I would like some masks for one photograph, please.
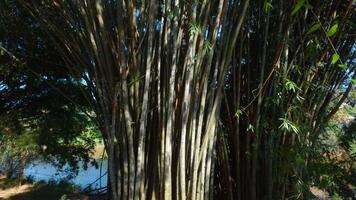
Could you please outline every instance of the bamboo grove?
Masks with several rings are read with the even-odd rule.
[[[299,0],[295,1],[273,0],[269,1],[231,0],[68,0],[55,0],[31,1],[19,0],[20,4],[34,16],[51,37],[73,76],[82,80],[88,90],[83,92],[96,114],[96,121],[103,135],[108,156],[109,189],[110,199],[186,199],[193,200],[224,199],[278,199],[303,198],[304,185],[308,180],[308,174],[305,169],[311,156],[308,150],[312,149],[323,126],[337,110],[352,88],[351,78],[355,78],[355,43],[351,33],[356,29],[349,24],[355,17],[353,1],[349,0]]]

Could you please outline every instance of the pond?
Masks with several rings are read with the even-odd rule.
[[[71,174],[69,171],[69,167],[67,164],[60,169],[51,163],[44,161],[35,161],[27,166],[24,172],[26,177],[30,177],[33,181],[43,181],[47,182],[52,181],[60,181],[67,178]],[[96,168],[95,166],[88,164],[88,168],[84,169],[82,161],[78,164],[79,168],[80,166],[78,174],[73,177],[69,179],[69,182],[77,186],[81,189],[85,189],[89,184],[92,184],[90,189],[95,189],[107,186],[107,175],[105,174],[107,170],[107,160],[103,160],[101,174],[100,173],[100,168]],[[97,160],[100,167],[101,160]],[[100,175],[102,175],[101,181],[99,181]],[[91,183],[95,182],[94,184]]]

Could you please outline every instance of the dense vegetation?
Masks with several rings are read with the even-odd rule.
[[[80,91],[85,89],[78,79],[70,75],[54,46],[35,21],[31,19],[29,14],[22,11],[12,3],[1,2],[0,33],[0,145],[0,170],[6,170],[9,177],[16,176],[21,177],[24,168],[28,161],[32,160],[40,155],[53,161],[60,166],[68,162],[76,170],[76,164],[80,159],[87,162],[91,161],[90,154],[99,136],[96,126],[86,113],[91,111],[87,102],[82,100],[83,96]]]
[[[0,77],[0,98],[6,119],[17,119],[10,122],[4,121],[3,129],[20,131],[16,122],[13,128],[9,128],[10,123],[20,120],[22,125],[34,123],[35,133],[43,133],[46,144],[68,147],[76,146],[71,141],[76,139],[93,119],[102,134],[108,155],[109,191],[112,199],[247,199],[298,199],[309,198],[309,186],[313,184],[324,185],[329,191],[340,192],[332,184],[353,176],[355,139],[353,123],[344,130],[330,131],[333,123],[339,126],[333,117],[345,100],[354,107],[356,77],[355,40],[355,4],[350,0],[313,0],[279,1],[221,0],[181,1],[177,0],[141,1],[128,0],[120,1],[99,0],[87,1],[55,0],[31,1],[4,1],[0,11],[10,22],[3,20],[0,27],[16,25],[28,27],[21,36],[12,33],[20,28],[3,29],[0,47],[5,61],[0,62],[4,76]],[[330,165],[335,157],[323,154],[329,143],[330,133],[343,132],[336,137],[341,141],[331,146],[345,148],[352,163]],[[73,154],[77,153],[64,148],[59,152]],[[23,141],[30,141],[22,134],[18,134]],[[318,179],[322,173],[329,174],[326,178]],[[64,126],[57,123],[65,119]],[[340,174],[332,173],[336,168]]]

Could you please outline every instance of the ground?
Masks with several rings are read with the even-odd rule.
[[[73,189],[64,184],[51,184],[37,183],[37,184],[25,182],[21,184],[17,181],[7,179],[5,176],[0,176],[0,200],[104,200],[104,197],[90,197],[82,194],[77,190]]]
[[[105,197],[94,197],[81,194],[74,189],[70,189],[64,185],[54,185],[42,184],[24,183],[20,185],[17,181],[9,180],[4,176],[0,176],[0,200],[105,200]],[[311,193],[315,196],[314,200],[334,200],[327,192],[316,187],[311,187],[310,189]],[[66,194],[66,198],[62,197]]]

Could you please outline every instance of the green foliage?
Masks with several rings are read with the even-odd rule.
[[[308,30],[306,34],[308,35],[315,32],[321,28],[321,24],[319,23],[315,23],[317,24],[312,25]]]
[[[340,142],[341,145],[350,152],[351,157],[356,158],[355,152],[356,138],[356,121],[354,121],[349,124],[344,126],[342,130],[343,131],[340,131],[341,134],[339,138]]]
[[[204,43],[204,51],[207,52],[211,51],[213,47],[213,45],[209,40],[205,40]]]
[[[298,126],[293,122],[285,118],[280,118],[278,119],[282,122],[281,123],[279,127],[279,129],[289,132],[292,132],[296,134],[299,134],[300,131]]]
[[[292,10],[291,15],[292,16],[293,16],[302,8],[305,3],[305,0],[297,0],[297,1]]]
[[[350,154],[352,157],[356,157],[356,142],[353,142],[350,146],[348,150],[349,150]]]
[[[284,80],[286,81],[285,84],[285,89],[288,91],[296,92],[298,89],[299,91],[299,89],[295,82],[292,81],[288,79]]]
[[[40,151],[40,147],[36,140],[38,136],[36,132],[28,132],[27,134],[19,136],[20,135],[5,135],[0,129],[0,150],[1,148],[0,155],[0,166],[4,171],[7,175],[7,176],[12,178],[23,179],[22,174],[26,164],[33,159],[37,157]]]
[[[332,61],[331,59],[332,64],[335,64],[340,58],[340,56],[336,53],[335,52],[332,56]]]
[[[60,166],[67,163],[75,169],[78,161],[82,160],[86,163],[91,163],[90,152],[100,137],[99,131],[93,121],[85,114],[93,112],[89,109],[88,102],[84,100],[88,90],[81,80],[71,75],[64,65],[64,61],[59,56],[58,50],[48,37],[35,21],[31,20],[29,14],[18,9],[13,2],[9,1],[8,8],[0,19],[0,42],[8,51],[16,53],[16,59],[6,53],[0,54],[0,159],[10,160],[8,167],[9,171],[20,171],[27,162],[34,158],[46,157],[50,158]],[[22,161],[21,165],[17,164],[20,159]],[[95,114],[91,114],[91,118],[95,118]]]
[[[241,109],[237,109],[235,113],[235,115],[237,118],[241,118],[240,117],[242,114],[242,110]]]
[[[327,33],[327,36],[330,37],[331,37],[337,33],[338,29],[338,23],[335,23],[329,30]]]
[[[340,124],[339,120],[331,120],[326,127],[322,131],[318,139],[317,145],[314,147],[311,162],[308,167],[311,181],[316,187],[326,190],[330,194],[332,194],[334,199],[345,197],[345,193],[348,189],[347,185],[355,182],[355,170],[353,170],[355,164],[356,136],[356,122],[352,122],[344,125]],[[349,114],[349,106],[346,106],[338,111],[338,113]]]
[[[267,12],[274,7],[272,5],[270,2],[265,1],[264,5],[264,9],[266,13]]]
[[[348,68],[347,65],[343,64],[338,64],[338,66],[342,69],[347,69]]]
[[[197,34],[201,34],[202,30],[202,28],[199,24],[191,22],[189,25],[189,30],[190,34],[194,35]]]

